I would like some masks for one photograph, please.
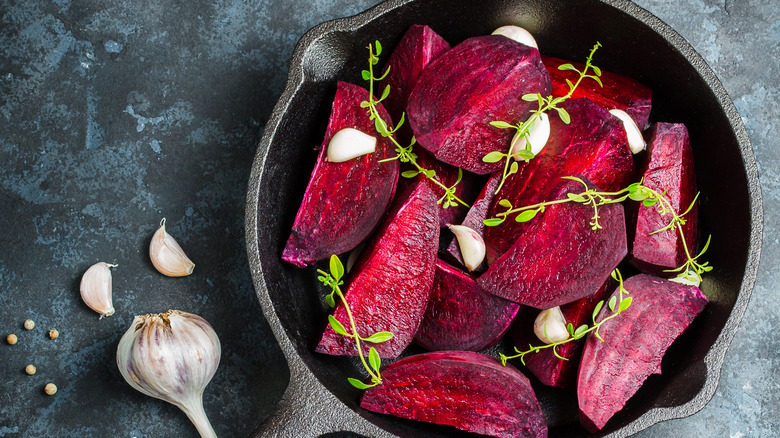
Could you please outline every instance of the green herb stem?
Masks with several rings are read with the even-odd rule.
[[[394,135],[405,121],[405,113],[403,113],[399,122],[394,129],[390,129],[380,115],[376,105],[386,99],[390,91],[390,85],[386,86],[379,100],[374,99],[374,81],[382,81],[389,73],[390,67],[379,77],[374,77],[374,67],[379,61],[378,57],[381,53],[381,44],[376,40],[375,45],[369,44],[369,69],[362,72],[363,78],[369,82],[369,100],[361,102],[361,106],[368,109],[370,119],[374,121],[377,132],[384,137],[388,138],[396,147],[396,156],[388,159],[380,160],[382,162],[398,160],[405,163],[411,163],[417,171],[404,172],[403,176],[412,178],[420,174],[424,175],[443,190],[445,194],[436,202],[446,209],[451,206],[462,205],[466,207],[471,207],[454,193],[462,177],[462,170],[458,169],[459,173],[457,181],[451,186],[447,186],[436,178],[436,171],[424,168],[417,163],[417,156],[413,151],[413,147],[416,142],[414,137],[408,146],[404,147],[397,141]]]
[[[559,360],[569,360],[557,353],[557,347],[582,338],[589,333],[593,332],[596,337],[604,343],[604,339],[599,335],[599,330],[604,323],[616,317],[631,306],[632,301],[631,297],[625,297],[622,295],[630,293],[623,287],[623,279],[618,269],[615,269],[612,273],[612,278],[619,282],[619,291],[617,297],[613,296],[608,302],[608,307],[612,313],[604,318],[600,321],[596,321],[597,317],[604,305],[604,300],[599,301],[595,307],[592,316],[593,325],[589,326],[584,324],[575,329],[570,322],[567,326],[567,330],[569,334],[568,338],[564,340],[539,346],[533,346],[529,343],[529,349],[521,352],[516,346],[514,348],[516,355],[509,356],[500,353],[500,358],[503,365],[506,365],[507,361],[511,359],[519,358],[522,364],[526,365],[524,359],[526,355],[533,353],[538,353],[542,350],[552,348],[553,353]]]

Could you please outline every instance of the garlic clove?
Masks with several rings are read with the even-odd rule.
[[[516,161],[523,159],[518,155],[513,155],[526,148],[526,144],[530,141],[531,151],[535,156],[543,149],[548,142],[551,130],[549,117],[546,113],[542,112],[534,122],[530,129],[529,134],[527,138],[517,133],[512,140],[510,152]]]
[[[527,46],[538,49],[538,46],[532,34],[523,28],[515,25],[506,25],[498,28],[492,32],[492,35],[501,35],[516,41]]]
[[[624,111],[617,109],[610,109],[609,113],[620,119],[623,124],[627,137],[629,148],[633,154],[637,154],[646,148],[646,143],[640,130],[633,118]]]
[[[693,286],[700,287],[701,281],[701,277],[695,272],[689,269],[686,274],[682,275],[669,279],[669,281],[676,282],[681,284]]]
[[[485,259],[486,249],[484,241],[481,235],[474,230],[466,226],[460,225],[455,225],[447,224],[448,228],[452,231],[458,241],[458,243],[464,263],[469,271],[473,271],[479,267]]]
[[[81,298],[87,306],[101,315],[101,319],[105,316],[110,316],[114,314],[115,310],[112,303],[112,278],[110,269],[119,265],[100,262],[91,266],[83,275],[80,284],[80,290]]]
[[[365,247],[365,243],[362,243],[351,251],[347,259],[346,266],[345,265],[346,271],[344,272],[349,273],[356,263],[362,253],[362,252]]]
[[[163,218],[160,224],[160,227],[155,233],[151,240],[149,248],[149,255],[154,266],[161,274],[171,277],[180,277],[190,275],[193,271],[195,265],[186,255],[180,246],[173,237],[168,234],[165,229],[165,218]]]
[[[566,321],[560,307],[555,307],[550,309],[542,310],[534,321],[534,332],[539,339],[546,344],[550,344],[563,341],[571,337],[566,328]]]
[[[131,387],[146,395],[166,401],[180,408],[191,420],[203,438],[217,437],[203,409],[202,394],[218,368],[221,355],[221,344],[211,325],[205,319],[193,314],[174,310],[170,310],[163,314],[141,315],[135,317],[131,325],[119,341],[116,355],[117,365],[123,377]]]
[[[377,138],[353,128],[344,128],[333,135],[328,145],[327,156],[328,161],[336,163],[340,162],[344,162],[363,155],[373,153],[376,148]]]

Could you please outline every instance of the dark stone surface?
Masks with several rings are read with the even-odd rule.
[[[135,314],[178,309],[198,313],[213,324],[223,344],[222,363],[203,400],[219,436],[246,436],[268,415],[285,388],[288,371],[255,298],[245,253],[243,226],[246,185],[257,140],[284,85],[289,57],[296,41],[307,29],[324,20],[354,14],[377,2],[364,0],[139,2],[8,0],[0,6],[0,230],[0,334],[17,333],[18,345],[0,344],[0,437],[91,436],[158,437],[194,435],[194,429],[177,408],[134,391],[120,378],[114,359],[116,344]],[[779,258],[780,151],[773,145],[780,132],[777,120],[780,89],[780,7],[775,0],[688,0],[684,1],[638,0],[638,4],[661,18],[684,36],[712,66],[737,106],[753,142],[763,185],[766,219],[760,275],[748,311],[728,353],[717,394],[704,410],[689,418],[662,423],[638,435],[644,437],[772,437],[780,433],[780,375],[778,364],[780,312],[774,302]],[[162,216],[167,218],[168,229],[196,263],[195,274],[181,280],[158,275],[148,260],[147,245]],[[100,261],[120,264],[114,271],[114,316],[101,320],[79,300],[78,279],[90,264]],[[60,388],[54,397],[45,396],[41,388],[51,380]],[[29,362],[38,366],[38,374],[29,377],[22,371]],[[20,327],[25,319],[34,319],[37,328],[29,332]],[[45,336],[50,327],[61,331],[54,342]]]

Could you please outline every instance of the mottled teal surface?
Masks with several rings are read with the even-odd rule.
[[[16,333],[20,340],[16,346],[0,345],[0,437],[160,437],[191,436],[196,432],[176,408],[133,391],[120,377],[114,361],[116,343],[135,315],[174,308],[198,313],[213,324],[223,343],[222,365],[204,395],[205,407],[220,437],[246,436],[270,411],[286,386],[287,370],[255,297],[244,250],[243,213],[246,184],[255,147],[272,108],[284,86],[288,61],[296,41],[307,29],[324,20],[355,14],[377,1],[257,0],[168,2],[138,1],[5,0],[0,5],[0,235],[0,333]],[[713,68],[737,106],[753,142],[764,192],[766,225],[760,273],[748,311],[728,353],[717,394],[704,410],[689,418],[661,423],[638,435],[644,437],[780,437],[779,307],[776,303],[780,252],[780,150],[777,146],[780,91],[780,4],[775,0],[687,0],[683,1],[637,0],[638,4],[661,18],[684,36]],[[197,264],[192,277],[171,280],[156,273],[147,258],[148,240],[164,216],[169,230]],[[115,315],[101,320],[78,299],[78,282],[83,271],[98,260],[120,264],[114,271]],[[54,397],[45,396],[41,388],[51,380],[60,388]],[[27,332],[20,325],[27,318],[35,320],[37,329]],[[23,373],[28,362],[39,367],[35,377]],[[55,342],[45,336],[50,327],[62,334]]]

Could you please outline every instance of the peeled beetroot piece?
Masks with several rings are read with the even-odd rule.
[[[492,201],[501,178],[501,174],[495,174],[490,177],[472,205],[461,224],[474,230],[484,238],[484,225],[483,220],[487,218],[488,209]],[[461,266],[465,266],[457,239],[453,239],[447,249],[448,254],[452,256]],[[487,264],[483,262],[475,271],[482,272],[487,269]]]
[[[351,250],[367,237],[379,222],[393,198],[399,173],[398,161],[378,162],[396,155],[394,146],[388,139],[376,134],[373,121],[369,120],[366,110],[360,107],[360,103],[369,99],[367,90],[351,84],[339,82],[325,136],[313,171],[282,255],[282,259],[299,267]],[[335,164],[327,160],[327,147],[334,134],[349,127],[377,137],[376,152]],[[390,127],[391,120],[380,104],[376,108]]]
[[[602,229],[593,230],[590,222],[594,214],[593,206],[572,202],[550,206],[530,222],[528,229],[517,239],[512,248],[494,262],[485,273],[480,276],[477,282],[484,290],[515,302],[540,309],[546,309],[565,304],[595,293],[627,254],[625,220],[622,204],[603,205],[598,208],[599,220]],[[564,199],[567,193],[581,193],[585,188],[578,181],[567,181],[552,199]],[[507,220],[502,227],[512,220]]]
[[[651,108],[652,91],[632,78],[602,70],[601,74],[602,88],[596,81],[587,78],[582,81],[573,94],[573,98],[588,98],[607,109],[620,109],[629,114],[641,130],[648,125]],[[557,69],[561,64],[570,63],[580,71],[584,69],[585,65],[581,63],[568,61],[552,57],[542,56],[542,60],[550,75],[552,83],[552,95],[556,97],[565,96],[570,91],[566,79],[576,82],[580,74],[569,70],[564,71]]]
[[[428,152],[424,149],[417,147],[414,152],[418,155],[417,161],[419,165],[425,169],[436,171],[435,178],[449,188],[457,182],[454,195],[465,202],[477,192],[474,186],[475,175],[465,171],[458,183],[458,168],[437,160]],[[439,218],[440,227],[444,227],[449,224],[460,222],[464,217],[469,209],[460,203],[443,208],[445,200],[439,204]],[[419,174],[414,178],[399,178],[399,192],[418,181],[424,181],[436,194],[437,200],[444,196],[444,189],[432,181],[423,174]],[[402,171],[417,169],[406,163],[401,163]]]
[[[628,399],[635,393],[650,374],[660,374],[663,355],[675,339],[684,331],[707,304],[708,300],[697,287],[669,281],[650,275],[641,274],[624,280],[624,286],[632,298],[632,304],[619,315],[601,325],[598,333],[606,342],[602,342],[591,333],[587,338],[578,375],[577,392],[579,403],[581,423],[592,432],[602,429],[610,418],[623,407]],[[605,305],[596,321],[602,320],[612,312]],[[611,296],[619,296],[616,289]]]
[[[402,114],[406,109],[408,99],[424,68],[434,59],[450,49],[450,44],[429,27],[425,25],[412,25],[395,48],[387,61],[385,69],[390,68],[390,72],[386,78],[377,85],[377,90],[381,91],[389,84],[391,88],[390,93],[383,103],[388,112],[395,121],[399,121]],[[396,137],[402,145],[408,145],[413,135],[408,123],[404,123],[396,133]]]
[[[687,130],[683,124],[656,123],[649,132],[648,153],[648,160],[643,176],[643,185],[665,195],[678,215],[686,211],[696,197],[697,189],[692,151]],[[677,227],[653,234],[652,233],[669,225],[671,214],[662,216],[659,212],[662,206],[658,204],[652,207],[639,207],[632,251],[632,264],[647,273],[662,275],[664,270],[674,269],[683,265],[687,259],[683,242]],[[694,255],[698,234],[698,203],[684,217],[686,221],[682,228],[688,250]]]
[[[520,306],[512,302],[482,291],[470,275],[438,259],[436,263],[436,271],[430,300],[422,322],[414,339],[417,344],[429,350],[460,350],[479,351],[494,345],[508,329]]]
[[[567,110],[571,117],[571,123],[567,125],[562,122],[554,111],[550,114],[551,132],[548,142],[538,155],[525,165],[521,165],[518,172],[508,177],[502,190],[494,199],[488,213],[489,218],[507,209],[497,204],[503,199],[508,199],[516,208],[550,200],[556,189],[561,183],[561,177],[583,175],[595,185],[606,191],[615,191],[623,188],[633,181],[634,173],[633,157],[628,147],[625,130],[619,119],[609,114],[607,110],[587,99],[567,100],[559,106]],[[498,227],[486,227],[485,236],[488,265],[511,247],[528,225],[508,220]]]
[[[383,384],[365,390],[360,403],[361,407],[376,412],[393,415],[404,418],[452,426],[470,432],[496,437],[547,437],[547,425],[538,402],[527,378],[511,365],[504,367],[493,357],[477,353],[455,351],[427,353],[408,357],[386,366],[381,372]]]
[[[537,353],[526,355],[524,360],[528,370],[532,373],[545,385],[563,388],[574,387],[580,358],[585,339],[580,339],[555,347],[558,355],[568,360],[562,360],[555,356],[551,348],[541,350]],[[611,288],[613,282],[610,277],[596,293],[567,304],[560,306],[566,322],[572,324],[575,329],[583,324],[592,325],[592,314],[597,304]],[[540,311],[532,308],[525,308],[518,318],[519,324],[515,324],[512,330],[514,345],[524,351],[528,345],[539,346],[543,345],[534,332],[534,322]]]
[[[431,152],[440,160],[478,174],[487,174],[501,169],[504,163],[485,163],[481,159],[491,151],[506,151],[514,134],[513,130],[495,128],[488,123],[498,120],[513,123],[526,119],[529,115],[529,110],[538,106],[536,102],[526,102],[520,98],[526,93],[538,93],[547,96],[551,88],[548,74],[542,63],[538,50],[531,48],[499,35],[490,35],[470,38],[435,59],[425,68],[409,98],[407,116],[418,143]]]
[[[426,184],[419,183],[415,186],[404,202],[398,202],[379,231],[362,253],[356,266],[345,296],[356,323],[358,334],[364,338],[380,331],[391,331],[395,336],[388,341],[374,345],[381,358],[396,358],[410,343],[422,320],[430,295],[434,276],[439,234],[438,213],[435,195]],[[357,355],[353,339],[336,333],[328,324],[316,349],[317,352],[335,355]],[[343,304],[339,301],[332,315],[348,329],[350,324]]]

